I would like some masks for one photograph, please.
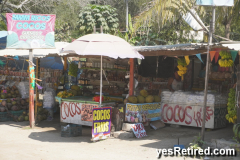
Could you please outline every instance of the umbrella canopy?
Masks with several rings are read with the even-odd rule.
[[[67,55],[63,53],[71,53],[86,56],[84,55],[102,56],[106,56],[117,59],[118,58],[136,58],[143,59],[144,57],[140,54],[127,42],[121,38],[119,37],[107,34],[90,34],[81,37],[68,45],[63,49],[60,55]]]

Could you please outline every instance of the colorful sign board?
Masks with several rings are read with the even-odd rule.
[[[137,104],[127,103],[126,106],[125,121],[127,122],[136,123],[140,123],[149,121],[153,121],[160,120],[161,105],[162,104],[158,102],[156,103],[147,103]]]
[[[92,129],[92,139],[93,141],[97,141],[103,139],[108,139],[106,138],[110,137],[111,127],[111,118],[112,108],[110,107],[104,107],[102,108],[93,108],[93,122]]]
[[[202,106],[192,105],[183,105],[171,103],[162,103],[162,107],[161,105],[162,110],[161,114],[161,118],[164,123],[176,124],[181,125],[191,126],[200,127],[202,126],[203,108]],[[214,128],[214,107],[209,107],[209,105],[206,109],[206,117],[205,128]]]
[[[60,106],[61,122],[68,123],[79,124],[81,125],[92,126],[92,118],[93,108],[97,108],[98,106],[99,105],[89,104],[85,104],[77,102],[74,102],[62,101]]]
[[[196,5],[211,6],[233,6],[234,4],[234,0],[196,0]]]
[[[55,44],[54,31],[56,15],[42,14],[35,14],[21,13],[23,14],[15,13],[8,13],[6,14],[7,22],[8,35],[7,38],[7,48],[14,48],[18,49],[20,48],[27,49],[48,48],[55,48]]]
[[[141,138],[147,136],[146,132],[142,123],[135,123],[137,124],[132,124],[131,127],[134,133],[137,138]]]

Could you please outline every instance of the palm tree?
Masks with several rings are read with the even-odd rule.
[[[240,0],[234,0],[234,6],[232,7],[217,7],[216,12],[216,22],[224,26],[225,28],[225,37],[229,39],[230,37],[231,25],[234,23],[238,23],[239,19],[240,11],[239,12],[240,4]]]
[[[147,4],[146,5],[145,11],[141,13],[137,16],[135,18],[135,22],[134,27],[136,31],[140,26],[151,26],[155,24],[159,31],[166,23],[174,21],[178,18],[180,14],[186,13],[189,9],[190,8],[192,8],[195,3],[195,0],[153,0]]]

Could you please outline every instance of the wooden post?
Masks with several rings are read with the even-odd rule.
[[[39,100],[39,96],[38,87],[35,87],[36,96],[35,101],[35,115],[34,113],[35,117],[35,121],[37,122],[37,112],[38,108],[37,104]],[[36,74],[36,78],[39,79],[39,72],[40,66],[39,68],[40,64],[40,59],[38,58],[36,58],[36,67],[35,72]]]
[[[31,70],[29,70],[29,119],[30,123],[30,127],[33,128],[35,127],[34,110],[34,88],[32,88],[31,83]],[[31,61],[32,63],[33,61],[33,51],[31,48],[29,51],[29,69],[32,67]]]
[[[132,58],[130,58],[130,71],[129,86],[129,96],[135,95],[134,94],[134,59]]]
[[[67,57],[64,57],[64,72],[67,71]]]

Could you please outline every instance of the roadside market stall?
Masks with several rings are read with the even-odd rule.
[[[139,83],[145,82],[140,88],[146,90],[152,95],[157,94],[161,97],[161,107],[157,108],[151,107],[154,109],[146,109],[147,103],[130,103],[126,104],[125,121],[128,122],[133,122],[140,119],[141,120],[148,114],[149,116],[148,121],[153,121],[158,118],[151,119],[155,113],[158,113],[158,117],[165,123],[184,125],[190,126],[201,127],[202,123],[203,102],[204,98],[202,90],[204,84],[200,84],[197,89],[195,81],[199,79],[197,75],[200,75],[200,79],[206,75],[202,75],[201,69],[194,68],[195,63],[192,62],[199,60],[200,64],[205,61],[201,59],[201,55],[204,59],[204,52],[206,52],[206,45],[202,44],[182,44],[177,45],[144,47],[136,47],[141,54],[145,55],[147,61],[147,55],[152,56],[176,56],[180,59],[188,61],[189,57],[183,57],[186,56],[190,56],[189,64],[184,65],[176,61],[174,65],[179,67],[179,71],[184,71],[183,78],[185,82],[185,91],[179,91],[171,92],[166,90],[167,80],[156,76],[148,77],[144,77],[140,76]],[[209,86],[209,92],[207,98],[206,125],[206,128],[218,128],[225,127],[227,123],[225,116],[227,115],[227,107],[229,90],[234,84],[230,68],[234,68],[229,66],[221,66],[216,68],[215,66],[211,67],[211,71],[210,75],[220,75],[223,77],[219,78],[210,76]],[[219,61],[217,51],[219,55],[220,50],[213,49],[215,56],[217,60],[214,64],[218,66]],[[227,51],[231,56],[229,48],[220,48],[224,51]],[[163,68],[172,73],[174,73],[167,68]],[[215,45],[216,48],[222,47],[219,45]],[[181,70],[182,66],[187,68]],[[197,74],[196,78],[194,78],[194,74]],[[139,92],[134,95],[138,96]],[[140,95],[145,96],[141,92]],[[172,65],[171,69],[175,68]],[[159,71],[154,70],[155,73]],[[151,70],[147,71],[151,73]],[[213,93],[211,90],[215,90]]]
[[[95,72],[90,73],[86,74],[85,73],[81,74],[77,80],[80,84],[76,86],[71,86],[70,88],[77,91],[82,89],[84,85],[88,86],[92,83],[99,83],[100,87],[98,87],[89,94],[85,91],[82,93],[86,96],[78,97],[71,97],[71,93],[68,99],[60,98],[56,97],[60,102],[61,122],[93,126],[93,108],[109,107],[108,106],[113,108],[113,116],[112,121],[117,121],[113,127],[121,129],[121,125],[117,125],[121,120],[115,116],[121,114],[119,113],[114,114],[114,107],[118,107],[117,112],[123,112],[123,108],[120,109],[119,102],[123,102],[122,93],[120,88],[124,88],[125,84],[121,85],[119,84],[125,81],[125,73],[121,73],[116,71],[125,71],[127,66],[122,65],[120,64],[124,61],[118,60],[118,62],[109,58],[115,59],[119,58],[123,59],[128,58],[137,58],[142,59],[143,57],[130,46],[127,42],[120,38],[115,36],[104,34],[91,34],[79,38],[63,49],[61,56],[74,57],[86,58],[89,60],[83,63],[79,62],[79,68],[82,70],[100,70],[100,75]],[[106,80],[105,83],[112,82],[117,84],[114,88],[109,87],[105,90],[103,86],[103,74]],[[89,61],[93,58],[98,58],[102,61],[93,63]],[[69,94],[69,92],[62,92],[57,96],[61,96],[63,94]],[[105,94],[103,99],[104,89],[106,92],[104,93],[110,93],[109,96]],[[118,72],[116,74],[112,74],[110,70]],[[110,71],[106,76],[105,70]],[[99,96],[95,97],[93,96],[99,93]],[[120,95],[120,97],[113,97],[117,95]],[[94,79],[90,80],[92,76]],[[110,63],[113,61],[115,63]],[[69,74],[70,67],[68,72]]]
[[[4,44],[0,52],[2,56],[0,57],[1,63],[0,72],[1,94],[1,101],[4,105],[4,107],[1,111],[1,116],[0,121],[9,121],[13,120],[18,121],[29,120],[28,110],[29,108],[29,75],[28,68],[29,64],[26,60],[29,55],[29,51],[12,49],[5,49]],[[44,111],[42,101],[46,90],[52,88],[54,91],[62,73],[63,65],[61,66],[62,61],[60,57],[44,57],[47,56],[51,56],[51,54],[55,54],[59,53],[63,46],[68,43],[62,42],[56,42],[56,49],[47,49],[49,50],[39,49],[34,52],[36,58],[32,62],[36,64],[35,77],[42,80],[36,84],[40,87],[35,90],[35,111],[36,121],[42,121],[48,117],[48,111]],[[40,99],[42,99],[40,103],[39,98],[39,94],[42,95]],[[39,61],[41,60],[37,57],[41,57],[42,63]],[[5,44],[6,47],[6,41]]]

